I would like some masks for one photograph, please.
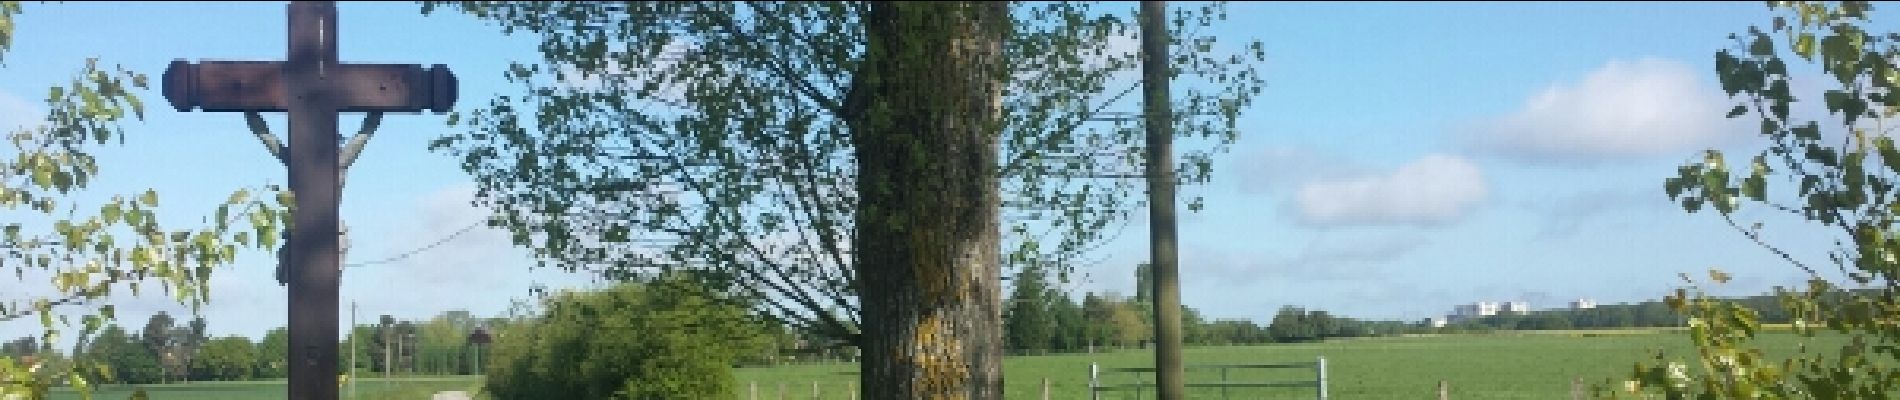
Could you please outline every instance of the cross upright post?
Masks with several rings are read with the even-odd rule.
[[[286,159],[295,206],[288,258],[296,268],[288,269],[289,356],[290,364],[288,387],[291,399],[337,399],[336,358],[340,264],[338,234],[339,188],[337,112],[327,80],[338,64],[335,4],[326,2],[293,2],[289,7],[289,35],[287,61],[282,68],[288,94],[289,146]]]
[[[379,121],[382,112],[447,111],[455,101],[457,81],[444,65],[426,69],[414,64],[343,64],[338,61],[336,7],[332,1],[293,1],[288,7],[288,49],[285,62],[211,61],[196,63],[174,60],[163,75],[164,97],[179,111],[245,112],[253,130],[272,154],[287,166],[290,190],[294,195],[293,223],[282,250],[280,279],[288,286],[288,399],[334,400],[338,398],[340,250],[338,213],[343,174]],[[338,118],[339,112],[369,112],[364,129],[352,139],[348,149],[339,149]],[[287,148],[271,136],[257,112],[288,112],[290,139]]]

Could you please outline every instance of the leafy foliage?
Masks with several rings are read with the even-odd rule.
[[[266,379],[283,378],[287,376],[288,333],[286,328],[279,327],[269,330],[257,344],[257,357],[254,361],[254,368],[257,377]]]
[[[231,336],[210,340],[196,351],[190,362],[190,373],[193,379],[202,380],[247,380],[254,377],[258,348],[247,338],[240,336]]]
[[[163,372],[156,358],[140,342],[138,337],[113,324],[108,326],[88,343],[85,358],[96,361],[97,367],[91,375],[93,380],[102,383],[133,384],[145,384],[161,382]]]
[[[101,171],[90,149],[124,138],[123,125],[131,118],[143,118],[144,103],[135,91],[147,88],[147,76],[119,68],[104,68],[93,58],[65,85],[50,87],[45,102],[49,111],[40,125],[0,128],[8,142],[0,147],[0,216],[0,269],[9,269],[19,281],[45,279],[54,295],[0,299],[0,322],[36,315],[43,329],[39,342],[48,346],[77,325],[77,338],[84,339],[114,319],[112,305],[100,305],[78,315],[54,313],[54,307],[87,303],[122,289],[138,296],[141,284],[155,285],[178,302],[196,308],[209,299],[209,280],[214,267],[232,262],[240,245],[270,249],[287,214],[287,194],[268,187],[260,197],[251,189],[236,190],[216,211],[206,227],[195,229],[169,229],[158,220],[159,194],[153,190],[112,196],[101,205],[70,204],[64,200],[85,188]],[[0,397],[18,393],[37,398],[54,384],[68,384],[86,390],[87,361],[79,360],[63,371],[29,365],[9,357],[0,359]],[[13,42],[14,18],[23,10],[18,2],[0,2],[0,52]],[[247,221],[250,229],[238,227]]]
[[[746,307],[677,278],[663,278],[651,283],[625,283],[597,292],[562,292],[545,300],[546,314],[508,325],[497,334],[487,369],[486,391],[497,399],[558,398],[627,399],[730,398],[736,396],[731,367],[738,356],[765,345],[761,328],[747,321]]]
[[[1810,338],[1824,330],[1849,337],[1838,349],[1813,349],[1781,361],[1767,359],[1755,344],[1762,318],[1755,310],[1708,297],[1694,281],[1668,298],[1669,306],[1689,317],[1690,336],[1698,349],[1697,362],[1680,362],[1658,353],[1652,362],[1638,365],[1622,388],[1599,388],[1600,394],[1614,396],[1641,391],[1660,392],[1669,398],[1886,398],[1900,388],[1900,328],[1900,262],[1893,256],[1900,248],[1895,224],[1900,202],[1900,157],[1887,122],[1900,113],[1900,70],[1893,64],[1900,55],[1900,35],[1869,33],[1871,3],[1769,2],[1771,8],[1781,11],[1768,31],[1752,26],[1745,35],[1731,35],[1737,46],[1716,53],[1716,69],[1724,90],[1738,102],[1728,115],[1733,118],[1753,115],[1770,146],[1744,163],[1732,163],[1721,151],[1709,150],[1665,182],[1666,193],[1691,213],[1712,209],[1739,232],[1811,276],[1806,288],[1777,289],[1783,307],[1791,315],[1796,331]],[[1763,239],[1760,222],[1746,226],[1736,220],[1745,206],[1781,212],[1829,229],[1836,242],[1827,259],[1840,274],[1833,277]],[[1792,112],[1796,99],[1788,54],[1817,67],[1832,87],[1820,96],[1831,116],[1826,120],[1806,120]],[[1719,284],[1728,280],[1727,274],[1712,270],[1707,281]],[[1784,180],[1791,185],[1771,187],[1770,182]]]
[[[1020,350],[1049,348],[1055,335],[1057,335],[1055,321],[1050,310],[1052,296],[1061,296],[1062,294],[1050,288],[1041,272],[1024,270],[1013,283],[1013,289],[1006,306],[1004,318],[1006,328],[1005,332],[1007,348]]]
[[[855,192],[858,156],[847,120],[869,108],[852,100],[866,54],[865,2],[426,2],[425,11],[444,5],[541,37],[542,62],[512,65],[507,78],[524,86],[528,95],[496,97],[487,107],[450,118],[471,131],[442,138],[431,147],[462,157],[464,169],[476,177],[482,202],[497,209],[495,223],[513,230],[515,243],[535,249],[549,265],[592,270],[609,277],[626,277],[658,270],[703,268],[726,272],[741,291],[765,300],[768,314],[799,327],[838,337],[850,336],[859,314],[850,255],[859,194]],[[1142,131],[1132,113],[1116,111],[1135,108],[1133,6],[1117,12],[1089,2],[1013,3],[1013,31],[1006,41],[1000,165],[994,166],[1004,189],[1005,265],[1041,265],[1063,277],[1127,221],[1130,193],[1140,189]],[[1209,159],[1238,137],[1234,121],[1264,85],[1251,63],[1263,59],[1259,43],[1216,55],[1214,38],[1188,34],[1225,16],[1220,2],[1174,16],[1176,64],[1185,89],[1176,100],[1179,137],[1205,140],[1204,146],[1182,146],[1181,183],[1205,182],[1211,175]]]

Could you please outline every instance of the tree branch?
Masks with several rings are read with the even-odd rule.
[[[808,81],[796,75],[785,62],[785,58],[777,57],[768,57],[765,61],[770,72],[790,85],[797,92],[804,95],[819,106],[829,111],[834,115],[847,115],[842,105],[835,99],[820,92]],[[732,16],[725,15],[718,19],[718,23],[730,34],[742,42],[757,46],[763,45],[757,38],[740,29]],[[761,16],[769,17],[773,15],[763,9],[758,5],[748,1],[748,6],[759,12]]]
[[[1768,243],[1761,238],[1758,233],[1753,230],[1745,228],[1735,221],[1731,216],[1724,214],[1722,216],[1725,222],[1730,226],[1758,245],[1771,252],[1800,269],[1806,272],[1813,277],[1819,277],[1818,272],[1794,258],[1788,253],[1781,249]]]
[[[1099,114],[1103,114],[1109,106],[1118,103],[1122,98],[1138,89],[1140,85],[1130,85],[1128,88],[1117,94],[1075,119],[1073,123],[1057,128],[1048,135],[1044,136],[1034,144],[1028,145],[1016,150],[1015,154],[1011,156],[998,173],[998,177],[1008,177],[1020,173],[1030,161],[1030,155],[1041,151],[1052,141],[1072,136],[1076,130]]]

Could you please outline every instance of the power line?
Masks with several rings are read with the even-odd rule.
[[[397,262],[438,247],[464,234],[484,225],[487,221],[478,221],[457,231],[446,237],[428,245],[394,256],[378,260],[359,263],[349,263],[344,265],[346,268],[367,266]]]

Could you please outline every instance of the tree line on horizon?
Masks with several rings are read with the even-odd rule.
[[[1555,309],[1477,317],[1433,328],[1429,322],[1364,319],[1339,316],[1328,311],[1293,305],[1281,306],[1261,324],[1252,319],[1205,318],[1201,312],[1184,304],[1181,315],[1184,345],[1234,345],[1305,342],[1335,338],[1384,336],[1411,334],[1478,333],[1506,330],[1550,330],[1683,327],[1686,320],[1660,299],[1629,304],[1608,304],[1586,309]],[[1153,340],[1148,318],[1152,312],[1145,264],[1137,266],[1137,287],[1133,298],[1112,293],[1084,292],[1079,303],[1068,293],[1051,285],[1049,276],[1036,270],[1026,270],[1015,276],[1004,317],[1007,347],[1012,355],[1085,352],[1107,349],[1144,348]],[[1783,324],[1791,322],[1790,314],[1781,306],[1779,295],[1756,295],[1731,300],[1758,313],[1761,323]]]
[[[200,381],[231,381],[286,378],[288,335],[285,327],[270,328],[260,339],[239,335],[211,337],[205,331],[206,321],[200,316],[182,325],[165,311],[152,315],[142,327],[132,331],[112,323],[102,328],[98,334],[76,344],[70,351],[60,351],[30,335],[0,344],[0,355],[57,368],[69,366],[77,359],[88,360],[79,368],[89,373],[88,381],[110,384],[149,384]],[[467,311],[453,310],[424,321],[399,320],[385,315],[379,323],[358,325],[339,342],[341,358],[338,374],[347,373],[352,363],[352,341],[360,340],[354,347],[354,365],[360,375],[389,373],[397,375],[459,375],[480,373],[479,359],[484,349],[468,342],[469,334],[480,328],[498,323],[500,318],[475,318]]]

